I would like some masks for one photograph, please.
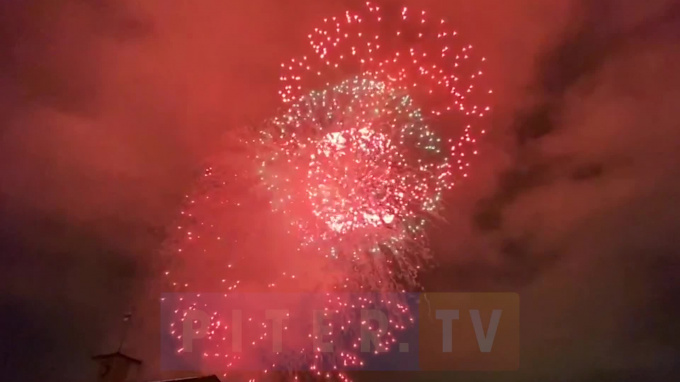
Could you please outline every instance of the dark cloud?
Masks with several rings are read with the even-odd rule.
[[[448,290],[518,290],[523,298],[523,371],[517,375],[504,375],[501,379],[533,379],[558,376],[565,380],[627,380],[644,375],[646,380],[665,380],[675,368],[677,327],[670,318],[679,314],[675,301],[678,291],[673,275],[680,263],[674,231],[680,221],[677,199],[680,185],[672,174],[678,163],[677,112],[673,104],[678,95],[680,78],[671,68],[680,63],[680,56],[670,48],[678,42],[678,3],[660,1],[643,7],[603,1],[583,3],[574,9],[569,25],[539,57],[534,76],[524,91],[528,106],[520,107],[507,118],[507,128],[494,139],[506,144],[488,148],[502,163],[465,186],[455,203],[471,204],[470,213],[450,217],[454,227],[465,235],[458,243],[440,242],[440,264],[429,282],[429,287]],[[467,186],[477,191],[487,189],[485,197],[467,195]]]
[[[0,369],[9,380],[90,380],[89,355],[117,346],[122,313],[152,299],[159,242],[204,159],[217,152],[222,134],[268,115],[276,106],[278,62],[302,51],[305,36],[319,18],[359,2],[276,1],[206,2],[94,2],[8,1],[0,3],[0,150],[0,273],[3,343],[0,353]],[[665,380],[678,353],[677,297],[679,200],[677,111],[680,85],[678,45],[680,9],[676,1],[621,2],[607,1],[504,2],[488,1],[415,1],[452,20],[488,56],[498,96],[493,125],[471,180],[460,187],[448,201],[448,219],[433,230],[438,267],[423,277],[426,288],[444,290],[512,290],[522,293],[522,372],[513,374],[454,376],[461,379],[522,380]],[[147,360],[157,355],[137,340],[131,350]],[[443,379],[451,375],[412,376],[416,378]]]

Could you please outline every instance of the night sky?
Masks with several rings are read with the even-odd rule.
[[[0,374],[3,380],[89,381],[95,378],[91,355],[115,350],[124,314],[132,308],[137,323],[125,350],[152,366],[158,357],[157,318],[153,313],[160,267],[157,253],[166,231],[207,158],[219,153],[222,136],[270,116],[276,111],[279,63],[304,51],[307,35],[322,18],[356,5],[355,1],[273,0],[23,1],[7,0],[0,2],[0,274]],[[470,180],[455,189],[446,202],[446,222],[438,223],[431,232],[437,266],[422,276],[425,289],[440,291],[517,291],[521,296],[521,370],[509,373],[398,374],[405,380],[520,381],[672,381],[679,355],[680,234],[680,4],[676,1],[530,0],[406,0],[447,19],[486,55],[496,97],[490,132],[483,140]],[[359,380],[377,380],[384,376],[368,373]],[[147,378],[159,377],[150,365]]]

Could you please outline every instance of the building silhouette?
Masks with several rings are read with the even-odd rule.
[[[92,358],[98,365],[96,382],[147,382],[140,380],[142,361],[124,354],[119,351],[113,353],[97,355]],[[158,382],[221,382],[214,374],[209,376],[194,377],[156,381]]]

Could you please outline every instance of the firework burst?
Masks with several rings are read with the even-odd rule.
[[[442,142],[427,125],[406,90],[389,83],[380,82],[367,73],[360,77],[354,77],[328,89],[312,92],[271,122],[258,144],[265,148],[257,158],[261,164],[260,173],[264,184],[277,198],[271,202],[275,209],[282,210],[291,218],[291,223],[303,233],[303,244],[334,259],[341,257],[360,263],[365,254],[384,253],[398,257],[408,250],[425,251],[424,225],[429,215],[435,213],[452,173],[448,156],[442,152]]]
[[[369,2],[360,11],[348,11],[341,17],[328,18],[308,36],[312,50],[309,54],[282,64],[280,96],[288,109],[265,128],[259,145],[266,148],[258,157],[262,179],[272,193],[274,209],[284,211],[302,234],[305,245],[333,258],[351,259],[357,265],[367,260],[373,267],[388,264],[385,275],[413,274],[428,253],[424,229],[426,224],[441,208],[442,192],[469,175],[470,159],[477,154],[476,136],[486,131],[475,127],[491,109],[485,103],[492,91],[484,84],[481,66],[486,59],[474,57],[472,45],[463,42],[457,32],[443,20],[434,19],[424,11],[415,12],[405,7],[380,7]],[[369,255],[387,255],[378,264]]]
[[[238,291],[313,291],[324,294],[322,313],[340,315],[341,334],[331,334],[333,344],[348,343],[350,348],[357,347],[357,335],[347,328],[365,325],[351,308],[370,307],[389,311],[391,325],[381,334],[379,348],[385,350],[396,342],[395,337],[413,318],[401,297],[387,297],[392,291],[403,291],[417,286],[416,276],[429,255],[425,227],[439,213],[445,192],[468,175],[470,160],[477,152],[477,137],[485,132],[480,120],[490,112],[487,100],[492,91],[484,81],[483,58],[475,56],[473,46],[463,42],[457,32],[444,21],[405,7],[382,7],[368,2],[363,9],[327,19],[309,35],[310,54],[282,63],[280,96],[284,104],[283,112],[266,122],[246,145],[256,171],[235,176],[237,172],[214,165],[204,175],[201,190],[188,198],[187,208],[165,247],[173,258],[181,258],[165,272],[173,292],[216,292],[229,296]],[[272,327],[263,318],[249,317],[244,325],[257,337],[236,354],[229,349],[229,329],[223,325],[225,318],[216,312],[211,317],[209,349],[203,357],[227,369],[251,359],[267,358]],[[347,380],[339,368],[362,365],[362,356],[354,350],[330,355],[292,347],[270,358],[266,373],[286,365],[292,370],[306,369],[321,378]],[[191,310],[208,309],[199,296],[176,304],[171,329],[176,340],[181,340],[180,328]],[[376,291],[375,297],[368,300],[341,294],[350,291]],[[295,338],[313,338],[304,327],[293,334]],[[330,372],[321,371],[321,366],[330,364]]]

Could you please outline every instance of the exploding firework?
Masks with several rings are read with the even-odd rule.
[[[357,12],[347,11],[344,16],[325,19],[323,25],[308,36],[312,50],[310,54],[283,64],[281,97],[288,109],[265,129],[261,143],[266,148],[260,156],[262,179],[274,196],[273,207],[286,213],[301,232],[305,244],[330,257],[354,260],[355,264],[367,259],[375,267],[374,255],[387,255],[376,266],[389,265],[386,274],[399,275],[418,269],[420,262],[412,259],[428,257],[424,226],[441,208],[442,192],[469,175],[470,158],[477,154],[476,136],[485,132],[476,126],[490,109],[484,102],[493,91],[484,86],[481,66],[486,58],[474,58],[472,45],[463,43],[455,30],[443,20],[435,20],[424,11],[414,12],[405,7],[381,7],[368,2],[365,8]]]
[[[364,9],[327,19],[309,35],[312,51],[282,64],[280,95],[285,106],[282,113],[266,122],[255,138],[248,139],[249,158],[256,158],[252,173],[241,174],[215,166],[205,172],[200,191],[190,196],[181,220],[166,244],[170,255],[180,259],[165,273],[174,292],[214,292],[228,296],[239,291],[313,291],[323,293],[322,313],[340,315],[338,322],[343,333],[330,335],[331,341],[357,347],[356,333],[344,329],[365,325],[350,307],[372,307],[390,311],[390,326],[381,334],[378,348],[385,349],[396,343],[395,335],[411,321],[410,309],[398,298],[387,298],[388,293],[415,287],[417,273],[428,256],[426,225],[439,211],[446,191],[469,175],[470,159],[477,153],[477,137],[485,132],[480,121],[491,111],[486,101],[492,92],[484,80],[483,57],[475,57],[473,46],[463,42],[454,28],[424,12],[415,12],[405,7],[382,7],[368,3]],[[208,350],[203,354],[208,363],[228,369],[253,359],[266,358],[270,365],[266,370],[305,369],[319,377],[347,379],[341,372],[322,372],[321,365],[331,365],[330,370],[363,364],[361,355],[353,350],[331,355],[292,346],[273,356],[267,344],[271,339],[272,323],[259,316],[244,318],[244,329],[256,334],[237,354],[230,350],[228,320],[216,312],[210,318]],[[207,308],[200,296],[176,302],[170,331],[178,342],[188,312]],[[366,290],[378,293],[368,300],[341,293]],[[309,328],[290,329],[296,338],[313,338]]]
[[[278,199],[272,201],[273,208],[285,211],[292,224],[303,233],[303,244],[334,259],[341,257],[361,264],[365,254],[372,257],[381,253],[398,259],[407,252],[426,252],[424,226],[430,214],[435,213],[452,174],[448,156],[442,150],[442,141],[427,125],[405,89],[378,81],[367,73],[321,91],[314,91],[289,108],[283,115],[272,120],[259,143],[264,148],[258,158],[262,180]]]

